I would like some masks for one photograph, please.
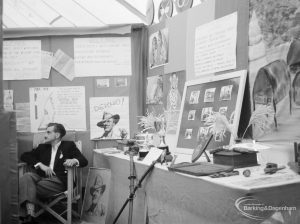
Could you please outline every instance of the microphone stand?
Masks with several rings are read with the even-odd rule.
[[[133,152],[131,152],[129,153],[130,159],[130,176],[127,178],[130,179],[130,192],[129,196],[126,200],[113,222],[113,224],[116,224],[118,219],[128,203],[129,203],[129,209],[128,224],[132,224],[133,206],[133,200],[136,192],[138,188],[140,188],[142,183],[145,178],[153,169],[157,161],[158,160],[153,161],[152,163],[144,173],[140,179],[137,184],[134,185],[134,179],[136,178],[134,166],[133,156]]]

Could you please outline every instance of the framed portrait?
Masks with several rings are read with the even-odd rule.
[[[163,104],[163,79],[161,75],[157,75],[155,76],[151,76],[147,78],[146,97],[146,104]]]
[[[160,30],[150,35],[149,40],[149,65],[150,69],[156,67],[161,66],[168,63],[169,52],[169,44],[168,29],[166,28],[161,30]]]
[[[111,172],[109,169],[90,167],[89,170],[86,185],[82,211],[81,213],[82,221],[89,223],[105,224],[105,220],[107,215],[108,208],[109,194],[111,176]]]
[[[214,136],[209,142],[207,146],[207,150],[214,149],[218,147],[228,145],[234,142],[234,137],[237,133],[238,129],[242,103],[244,94],[246,78],[247,74],[246,70],[242,70],[215,76],[207,77],[200,79],[188,81],[185,84],[182,102],[180,112],[176,135],[176,153],[183,154],[192,155],[195,148],[199,146],[202,141],[206,141],[211,134],[208,127],[205,123],[205,118],[215,112],[219,112],[224,115],[225,115],[232,128],[232,133],[227,131],[220,136]],[[194,102],[197,97],[197,103],[190,103]]]
[[[164,114],[166,118],[166,130],[167,134],[171,134],[175,135],[176,133],[180,110],[184,86],[186,79],[186,72],[184,71],[179,71],[170,73],[163,75],[163,98]]]

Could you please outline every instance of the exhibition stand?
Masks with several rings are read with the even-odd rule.
[[[247,168],[251,172],[250,178],[243,176],[242,173],[246,168],[238,169],[241,175],[221,178],[212,178],[208,176],[199,177],[168,171],[166,165],[156,164],[154,170],[145,178],[142,188],[137,190],[133,207],[133,223],[146,223],[146,219],[151,223],[254,223],[259,223],[277,217],[284,219],[286,223],[291,223],[299,216],[300,202],[300,196],[294,194],[300,187],[300,176],[288,167],[274,174],[270,175],[264,173],[262,165]],[[129,194],[129,182],[128,178],[129,172],[129,157],[122,152],[113,154],[101,153],[101,148],[94,150],[94,158],[93,165],[96,167],[107,168],[111,169],[112,175],[111,185],[106,223],[111,223]],[[134,157],[137,179],[141,178],[142,174],[147,170],[148,166]],[[126,223],[128,218],[128,211],[124,210],[117,223]],[[251,208],[245,208],[250,205],[254,204],[260,207],[253,208],[257,212],[250,212]]]

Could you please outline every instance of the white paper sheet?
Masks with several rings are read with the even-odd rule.
[[[69,80],[72,81],[74,78],[74,62],[73,58],[72,58],[61,50],[59,49],[58,49],[55,54],[53,58],[52,67]]]
[[[16,121],[17,131],[20,132],[29,132],[31,131],[30,126],[30,103],[28,102],[24,103],[16,103]]]
[[[49,77],[52,64],[53,60],[53,52],[43,51],[41,53],[41,78],[48,79]]]
[[[199,76],[203,75],[236,68],[236,51],[237,29],[237,12],[235,12],[206,24],[200,26],[196,28],[195,35],[194,67],[195,76]]]
[[[53,122],[61,123],[65,126],[66,130],[71,130],[86,131],[86,122],[85,99],[85,86],[68,86],[66,87],[38,87],[30,88],[29,92],[30,96],[30,109],[31,131],[34,132],[45,131],[48,123]]]
[[[131,41],[130,37],[110,37],[108,38],[78,38],[74,39],[74,49],[75,71],[76,77],[101,76],[123,76],[131,75]]]
[[[127,132],[127,137],[131,136],[130,135],[129,130],[129,98],[124,96],[119,97],[94,97],[90,98],[90,125],[91,139],[121,139],[122,133]],[[103,120],[103,116],[105,112],[109,113],[113,115],[119,115],[119,120],[113,128],[112,135],[107,137],[103,137],[104,132],[104,128],[96,125]]]
[[[163,151],[160,149],[153,147],[152,147],[146,156],[143,160],[142,163],[149,165],[151,165],[153,161],[156,161],[161,155]]]
[[[41,79],[41,40],[14,40],[12,41],[3,41],[3,80],[22,80]]]

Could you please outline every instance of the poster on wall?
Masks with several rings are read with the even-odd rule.
[[[120,97],[94,97],[90,98],[90,129],[91,134],[90,139],[92,140],[115,139],[122,139],[130,137],[129,126],[129,98],[126,96],[122,96]]]
[[[169,38],[168,29],[166,28],[161,30],[160,30],[150,35],[149,40],[149,51],[148,49],[149,55],[149,67],[150,69],[156,67],[161,66],[168,63],[169,52]]]
[[[16,128],[17,132],[29,132],[31,131],[30,126],[30,103],[28,102],[24,103],[17,103],[15,104],[16,108]]]
[[[163,89],[163,96],[164,112],[166,119],[166,132],[169,134],[176,134],[177,126],[179,118],[180,109],[183,92],[184,86],[186,79],[186,75],[185,71],[177,71],[179,72],[174,72],[167,74],[166,73],[163,77],[164,88]]]
[[[208,23],[200,26],[196,28],[195,33],[194,65],[195,76],[199,76],[232,69],[236,69],[236,52],[237,30],[237,12],[233,13],[225,16]]]
[[[85,99],[85,86],[66,86],[64,87],[34,87],[29,89],[30,105],[30,110],[31,132],[41,132],[46,130],[48,123],[53,122],[61,123],[65,126],[66,130],[86,131],[86,122]]]
[[[146,104],[163,104],[163,79],[161,75],[155,75],[157,76],[152,76],[147,78],[146,97]]]
[[[3,106],[4,110],[9,111],[13,111],[14,107],[13,104],[14,106],[14,93],[12,89],[7,89],[9,90],[4,90],[3,93],[3,98],[4,96],[3,102]]]
[[[74,51],[75,71],[76,77],[104,76],[128,76],[132,74],[131,67],[131,37],[104,37],[100,38],[74,38]]]
[[[300,117],[300,96],[299,92],[300,86],[299,78],[300,68],[300,40],[299,42],[300,32],[299,20],[300,12],[300,1],[278,0],[250,0],[249,39],[248,43],[249,55],[249,75],[250,91],[253,112],[262,105],[265,105],[275,112],[275,116],[272,123],[263,129],[258,126],[253,126],[253,138],[262,141],[272,141],[276,140],[289,141],[293,141],[298,138]]]
[[[110,186],[111,172],[109,169],[99,168],[90,167],[89,169],[86,186],[85,187],[85,192],[82,210],[82,217],[83,223],[90,224],[105,224],[105,220],[107,215],[108,210],[109,192]]]
[[[3,80],[24,80],[41,79],[41,63],[42,59],[41,54],[41,40],[11,40],[9,41],[3,41]]]

